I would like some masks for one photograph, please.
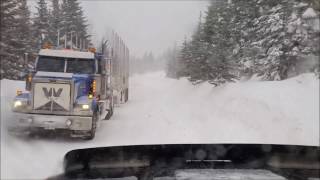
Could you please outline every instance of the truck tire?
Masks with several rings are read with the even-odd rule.
[[[110,120],[111,116],[112,118],[113,112],[113,106],[111,103],[110,107],[111,107],[107,114],[105,118],[105,120]]]
[[[84,139],[86,140],[90,140],[94,139],[96,131],[97,125],[98,116],[97,113],[94,113],[92,117],[92,127],[90,131],[89,130],[89,135],[85,136]]]
[[[129,92],[128,87],[125,91],[125,102],[127,102],[129,98]]]

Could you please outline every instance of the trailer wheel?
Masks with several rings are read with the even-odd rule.
[[[83,139],[87,140],[91,140],[94,139],[96,131],[97,126],[97,122],[98,118],[97,112],[93,114],[92,119],[92,127],[90,131],[89,130],[89,135],[88,135]]]

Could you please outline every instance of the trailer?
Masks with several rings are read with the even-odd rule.
[[[103,50],[102,51],[104,55],[107,59],[107,64],[110,68],[109,73],[110,71],[110,77],[111,77],[110,81],[113,92],[113,96],[114,103],[115,105],[119,105],[124,103],[128,101],[129,95],[129,50],[123,41],[116,33],[112,32],[107,41],[109,45],[106,45],[102,46]]]

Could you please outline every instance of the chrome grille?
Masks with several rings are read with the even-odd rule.
[[[68,111],[70,110],[71,92],[71,88],[70,84],[66,83],[50,83],[36,82],[38,83],[34,83],[34,89],[33,106],[34,110],[51,111]]]

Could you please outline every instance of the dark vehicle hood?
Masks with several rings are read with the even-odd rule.
[[[172,176],[178,170],[185,169],[223,169],[234,170],[238,169],[265,170],[275,173],[283,177],[291,179],[292,171],[294,176],[307,178],[310,177],[318,177],[320,166],[319,160],[320,154],[319,147],[307,146],[278,145],[240,144],[168,144],[164,145],[148,145],[126,146],[107,147],[72,150],[65,155],[64,162],[64,174],[57,177],[66,177],[67,179],[80,178],[91,179],[98,178],[117,178],[142,175],[145,171],[151,172],[153,177],[159,177]]]

